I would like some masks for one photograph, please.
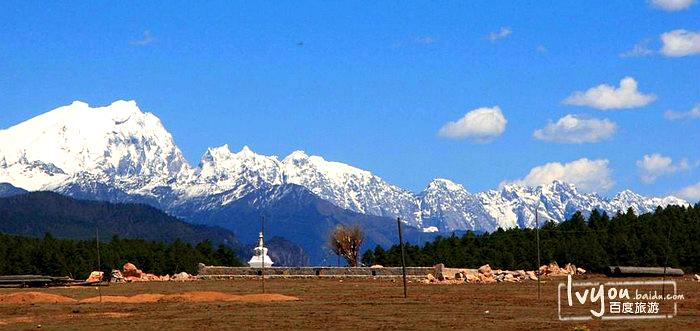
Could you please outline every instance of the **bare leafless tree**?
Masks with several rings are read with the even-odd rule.
[[[362,228],[358,225],[347,226],[340,224],[331,232],[329,243],[330,247],[334,253],[344,258],[350,267],[357,267],[359,264],[359,250],[364,238]]]

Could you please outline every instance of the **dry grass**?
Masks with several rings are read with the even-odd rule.
[[[700,283],[690,281],[678,280],[678,292],[685,294],[686,299],[678,304],[678,316],[669,320],[564,322],[557,320],[557,305],[556,288],[559,280],[546,282],[542,288],[542,300],[537,301],[535,281],[522,284],[501,283],[488,285],[426,285],[413,282],[409,285],[409,299],[403,300],[401,283],[385,280],[271,279],[266,281],[266,292],[298,297],[301,301],[273,302],[206,301],[191,302],[175,300],[144,303],[72,303],[0,304],[0,328],[19,329],[35,329],[38,323],[45,329],[152,329],[169,330],[192,329],[467,329],[498,329],[502,330],[537,329],[571,330],[576,329],[664,329],[685,330],[700,329]],[[235,295],[260,293],[260,282],[254,279],[171,283],[137,283],[113,285],[102,289],[103,296],[131,296],[142,294],[176,295],[194,291],[212,291]],[[98,291],[93,288],[57,288],[40,290],[44,293],[60,295],[79,300],[95,297]],[[0,295],[19,291],[15,289],[1,289]]]

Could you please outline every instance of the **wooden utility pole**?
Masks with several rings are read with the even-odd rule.
[[[398,231],[401,251],[402,274],[403,278],[403,288],[404,298],[407,298],[407,285],[406,274],[405,257],[404,240],[403,242],[402,227],[400,217],[398,217],[397,220]]]
[[[97,265],[98,263],[97,271],[101,273],[101,258],[100,254],[99,235],[99,229],[97,221],[96,220],[95,226],[96,225],[95,230],[96,228],[96,239],[97,259]],[[99,301],[101,304],[102,300],[101,291],[101,287],[98,283],[98,289]]]
[[[537,281],[538,301],[540,298],[540,274],[539,269],[541,264],[540,257],[540,246],[539,231],[538,210],[539,204],[536,208],[535,215],[536,227],[536,231],[537,253],[537,265],[536,269],[537,275]]]
[[[263,241],[263,247],[260,247],[260,251],[262,263],[261,272],[261,281],[262,293],[265,293],[265,264],[264,243],[264,228],[265,216],[261,217],[261,241]]]
[[[663,274],[662,281],[665,281],[669,256],[670,251],[670,247],[671,227],[672,225],[669,221],[669,228],[667,238],[666,252],[664,268]],[[666,300],[665,299],[665,284],[666,283],[662,282],[662,299]]]

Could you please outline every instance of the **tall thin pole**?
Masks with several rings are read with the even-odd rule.
[[[670,245],[671,229],[672,223],[669,222],[669,228],[667,238],[666,256],[665,257],[664,270],[663,274],[662,281],[665,281],[669,256],[670,249]],[[662,299],[665,299],[665,284],[666,283],[662,282]]]
[[[99,235],[99,229],[97,221],[95,224],[96,225],[95,230],[96,228],[96,241],[97,257],[97,261],[98,265],[97,270],[99,273],[101,270],[101,258],[100,254]],[[101,303],[102,302],[101,289],[101,285],[100,287],[98,283],[98,288],[99,302]]]
[[[398,217],[397,220],[398,231],[401,250],[402,275],[403,277],[403,288],[404,298],[407,298],[407,283],[406,276],[405,255],[405,251],[403,237],[402,233],[402,229],[400,217]]]
[[[261,277],[262,293],[265,293],[265,262],[264,246],[260,248],[261,250],[262,267],[261,270]],[[264,244],[264,242],[264,226],[265,218],[264,215],[261,219],[261,238]]]
[[[539,269],[541,264],[540,255],[540,244],[539,231],[538,210],[539,204],[536,209],[535,215],[536,227],[536,231],[537,253],[537,281],[538,301],[540,298],[540,274]]]

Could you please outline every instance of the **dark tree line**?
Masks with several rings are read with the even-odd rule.
[[[657,208],[654,212],[638,216],[630,209],[626,212],[617,214],[612,217],[594,210],[586,220],[579,211],[560,224],[550,222],[543,225],[539,232],[542,264],[555,261],[561,265],[571,263],[596,272],[601,272],[609,265],[646,266],[663,266],[668,256],[668,266],[679,267],[690,272],[700,271],[700,203],[689,207],[670,206],[666,208]],[[507,269],[535,269],[537,265],[536,233],[534,229],[513,228],[480,235],[469,232],[462,236],[439,237],[421,247],[416,245],[406,244],[406,263],[410,266],[430,266],[442,262],[449,267],[477,267],[487,263],[496,268]],[[362,259],[364,265],[377,264],[388,266],[400,266],[400,247],[395,245],[386,250],[380,246],[365,252]]]
[[[194,245],[178,240],[168,243],[135,239],[123,239],[115,235],[110,242],[100,242],[101,264],[98,268],[96,242],[92,240],[73,240],[57,239],[47,233],[42,239],[37,238],[0,234],[0,275],[21,274],[37,274],[55,276],[70,276],[76,279],[84,279],[92,270],[102,270],[108,274],[111,269],[121,269],[126,262],[131,262],[145,272],[157,274],[171,274],[184,271],[192,274],[197,272],[198,263],[213,265],[240,266],[241,263],[233,250],[223,245],[215,247],[207,240]]]

